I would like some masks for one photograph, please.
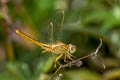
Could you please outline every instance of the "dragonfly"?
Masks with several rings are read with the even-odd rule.
[[[65,61],[63,62],[68,62],[67,59],[72,60],[70,61],[74,60],[75,56],[74,56],[71,54],[76,52],[76,46],[72,44],[66,44],[64,43],[60,40],[58,40],[54,42],[52,41],[54,40],[53,35],[54,26],[52,22],[48,23],[50,24],[50,28],[51,28],[50,32],[52,33],[50,33],[51,37],[50,35],[51,39],[51,43],[48,43],[50,44],[40,42],[34,39],[22,32],[18,29],[15,29],[15,32],[22,37],[27,40],[31,42],[36,45],[40,46],[43,50],[42,53],[49,53],[47,52],[58,55],[55,60],[55,64],[54,66],[55,68],[57,64],[60,65],[59,59],[60,60],[62,58],[65,58],[63,60]],[[59,27],[61,33],[61,29],[64,23],[64,10],[60,9],[58,10],[60,11],[62,15],[61,22],[60,21],[61,25],[60,23]]]

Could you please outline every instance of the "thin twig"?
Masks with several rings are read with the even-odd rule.
[[[64,65],[63,66],[63,67],[67,67],[71,64],[76,63],[78,61],[80,61],[89,57],[93,55],[96,55],[100,49],[102,45],[102,39],[100,39],[100,43],[96,50],[96,51],[91,54],[80,58],[68,63]]]
[[[97,54],[100,49],[102,45],[102,39],[100,37],[100,43],[96,50],[94,54]]]
[[[81,61],[84,59],[85,59],[94,55],[98,55],[97,54],[100,49],[102,45],[102,39],[100,39],[100,43],[95,52],[92,53],[88,55],[75,60],[70,62],[63,65],[60,65],[60,66],[52,76],[50,79],[51,80],[53,79],[60,70],[65,68],[66,67],[70,67],[74,64],[76,64],[76,62]]]
[[[59,67],[52,76],[49,80],[52,80],[56,75],[63,67],[63,65],[60,65]]]
[[[6,45],[7,43],[6,48],[7,49],[6,52],[9,60],[12,61],[14,60],[14,52],[12,44],[12,39],[11,32],[10,27],[11,29],[13,22],[12,24],[12,20],[8,13],[8,11],[7,0],[0,0],[1,7],[4,19],[0,22],[3,22],[2,26],[4,31],[5,31],[6,39]]]

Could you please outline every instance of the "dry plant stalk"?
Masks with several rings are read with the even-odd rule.
[[[87,58],[90,57],[93,59],[95,59],[95,57],[97,57],[98,52],[100,49],[102,45],[102,39],[100,39],[100,43],[95,52],[92,53],[88,55],[75,60],[67,63],[63,65],[60,65],[60,66],[52,76],[49,80],[53,80],[53,79],[60,70],[66,68],[67,67],[71,67],[75,65],[75,66],[79,67],[83,64],[82,61],[82,60]],[[102,65],[104,68],[105,70],[105,64],[103,62]],[[57,79],[57,78],[56,77],[56,79]]]
[[[12,22],[11,18],[8,14],[8,10],[7,1],[9,0],[0,0],[1,7],[1,11],[3,16],[3,20],[1,22],[3,30],[5,34],[6,38],[5,47],[6,45],[6,51],[8,58],[10,61],[14,61],[14,52],[12,42],[11,30],[9,29],[11,28],[13,23]]]

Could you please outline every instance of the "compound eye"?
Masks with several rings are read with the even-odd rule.
[[[75,45],[69,44],[70,47],[68,48],[70,48],[69,51],[72,55],[73,52],[74,54],[76,50],[76,46]]]

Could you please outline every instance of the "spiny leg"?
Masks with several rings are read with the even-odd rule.
[[[66,61],[67,57],[65,53],[64,58],[64,62],[68,62],[70,61]]]
[[[40,53],[44,53],[52,51],[49,49],[47,49],[45,50]]]
[[[74,58],[76,58],[76,57],[69,53],[68,54],[68,55]]]
[[[66,55],[69,59],[73,61],[74,60],[70,55],[66,54]]]
[[[58,60],[64,55],[62,54],[60,55],[56,58],[54,68],[56,68],[56,63],[60,65],[59,61]]]

